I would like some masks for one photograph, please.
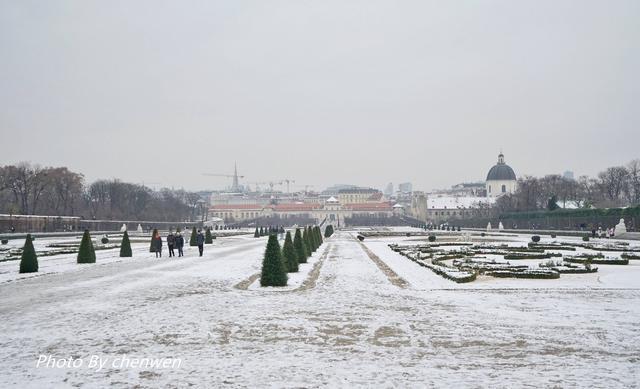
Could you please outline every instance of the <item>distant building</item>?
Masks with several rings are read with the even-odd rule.
[[[455,197],[486,197],[486,184],[485,180],[480,182],[473,182],[461,183],[454,185],[448,189],[441,189],[432,191],[430,194],[442,197],[450,196]]]
[[[379,200],[344,203],[335,197],[331,197],[323,203],[303,203],[257,204],[219,204],[210,206],[208,218],[222,218],[226,224],[245,222],[266,218],[279,220],[282,225],[292,225],[287,220],[311,219],[317,223],[325,221],[332,224],[344,225],[344,218],[363,217],[385,218],[404,214],[404,206],[395,206],[391,202],[381,201],[383,193],[376,191],[379,195],[372,196]],[[366,192],[357,192],[355,200],[359,201]],[[345,193],[344,196],[350,196],[354,193]]]
[[[517,179],[514,171],[510,166],[505,163],[504,156],[501,152],[498,157],[498,162],[488,172],[486,180],[486,191],[487,197],[499,197],[506,194],[515,193],[517,186]]]
[[[390,197],[394,194],[394,187],[393,183],[389,183],[386,187],[384,192],[385,196]]]
[[[343,189],[339,190],[337,194],[337,198],[341,204],[354,204],[372,202],[381,202],[383,198],[383,194],[379,190],[371,188],[352,188],[348,189]]]
[[[562,177],[566,179],[572,180],[576,179],[574,177],[574,172],[572,171],[566,170],[562,175]]]
[[[402,193],[411,193],[413,190],[412,183],[408,182],[406,182],[398,185],[398,191]]]
[[[438,197],[433,197],[429,196],[426,200],[426,210],[424,219],[426,222],[433,223],[456,222],[454,220],[486,215],[495,201],[496,197],[454,197],[450,196]]]

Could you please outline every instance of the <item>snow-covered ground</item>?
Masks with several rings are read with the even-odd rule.
[[[255,285],[267,239],[247,236],[220,238],[205,248],[205,257],[198,257],[196,248],[188,248],[184,259],[154,258],[145,243],[134,244],[134,259],[119,259],[117,249],[99,251],[96,265],[76,265],[74,254],[40,258],[40,275],[17,276],[17,261],[0,263],[0,356],[3,360],[0,387],[38,388],[57,387],[381,387],[637,387],[640,379],[640,260],[625,266],[598,265],[599,273],[582,275],[563,275],[557,280],[496,279],[482,276],[467,285],[445,280],[387,248],[389,242],[419,243],[412,238],[378,238],[359,243],[352,232],[344,231],[327,240],[301,272],[291,278],[292,286],[279,293]],[[180,367],[131,368],[112,366],[125,356],[129,358],[178,358]],[[36,366],[40,355],[56,358],[82,358],[83,365],[77,368]],[[92,355],[108,362],[100,371],[87,367]],[[514,244],[525,244],[529,237],[510,237]]]

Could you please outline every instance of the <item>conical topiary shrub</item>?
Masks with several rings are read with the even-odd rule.
[[[298,261],[298,263],[307,263],[307,256],[306,252],[307,250],[301,234],[300,229],[296,229],[293,242]]]
[[[194,247],[197,246],[197,231],[195,227],[193,227],[192,232],[190,238],[189,245]]]
[[[277,237],[274,235],[270,235],[268,241],[263,261],[260,282],[261,286],[265,287],[268,286],[287,286],[287,275],[285,266],[282,260],[280,246]]]
[[[322,234],[319,226],[316,226],[316,236],[320,247],[323,243]]]
[[[32,239],[30,234],[28,234],[25,241],[21,258],[20,265],[19,273],[27,273],[38,272],[38,262],[36,253],[34,248]]]
[[[158,229],[154,229],[152,233],[150,244],[150,250],[148,250],[152,253],[156,252],[156,249],[154,239],[158,233]]]
[[[320,245],[318,240],[317,237],[316,230],[316,226],[314,226],[310,228],[310,233],[314,248],[314,253],[318,249]]]
[[[212,244],[213,242],[213,237],[210,228],[207,228],[205,234],[205,244]]]
[[[325,229],[325,235],[324,233],[325,238],[330,238],[334,231],[332,225],[328,225]]]
[[[287,231],[282,251],[283,261],[288,272],[298,272],[299,270],[298,258],[296,254],[290,232]]]
[[[256,227],[254,234],[254,238],[256,238],[260,237],[260,233],[258,229],[258,227]]]
[[[305,244],[306,248],[306,253],[307,257],[310,257],[312,253],[312,243],[310,238],[309,229],[308,227],[305,227],[303,235],[303,240]]]
[[[89,231],[90,230],[85,230],[83,235],[78,254],[77,259],[77,263],[96,263],[96,256],[94,248]]]
[[[313,234],[311,233],[312,229],[311,227],[307,227],[305,230],[305,236],[306,242],[309,246],[309,249],[311,253],[315,252],[315,243],[313,238]]]
[[[128,234],[128,233],[125,229],[120,249],[120,257],[132,257],[132,252],[130,240]]]

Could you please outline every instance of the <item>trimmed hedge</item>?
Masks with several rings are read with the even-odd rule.
[[[132,252],[130,240],[127,232],[126,229],[123,235],[122,241],[120,249],[120,252],[119,256],[122,257],[132,257]]]
[[[81,264],[86,263],[96,263],[96,256],[94,248],[93,243],[90,236],[89,230],[85,230],[82,239],[79,249],[77,259],[77,263]]]
[[[31,236],[32,235],[28,234],[25,240],[25,245],[24,245],[20,263],[19,273],[27,273],[38,272],[38,262],[36,253],[32,241]]]
[[[503,278],[512,278],[535,279],[560,279],[560,273],[556,271],[550,270],[534,270],[526,269],[528,270],[518,271],[500,270],[488,272],[486,274],[494,277]]]
[[[587,263],[605,265],[628,265],[630,260],[626,259],[612,259],[602,258],[598,259],[594,258],[589,258],[569,257],[565,257],[564,260],[565,262],[574,263],[579,263],[583,264]]]

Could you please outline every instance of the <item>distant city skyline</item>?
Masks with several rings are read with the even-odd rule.
[[[324,2],[260,1],[232,2],[162,2],[145,0],[125,3],[23,0],[0,2],[0,113],[1,165],[27,161],[47,166],[65,166],[86,176],[88,182],[103,177],[195,190],[222,188],[231,184],[222,178],[202,176],[208,172],[232,173],[235,160],[246,181],[293,179],[300,185],[314,185],[314,190],[341,182],[384,189],[387,183],[412,182],[415,190],[429,190],[483,179],[501,149],[518,176],[560,174],[566,170],[592,177],[608,166],[623,165],[638,157],[640,112],[637,93],[640,88],[640,1],[499,1],[487,3],[404,1]]]

